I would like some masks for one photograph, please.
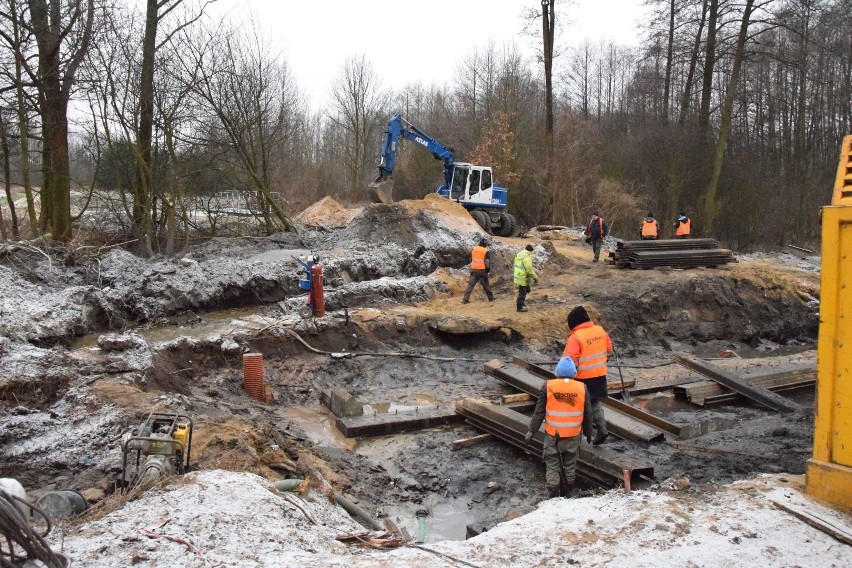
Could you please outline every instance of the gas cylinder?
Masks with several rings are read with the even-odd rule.
[[[312,284],[311,289],[313,309],[313,315],[316,317],[323,317],[325,314],[325,310],[323,288],[323,279],[322,266],[316,262],[311,268],[311,274]]]

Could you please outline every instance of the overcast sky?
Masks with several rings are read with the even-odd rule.
[[[523,33],[523,12],[529,8],[540,10],[540,0],[313,0],[221,0],[216,10],[226,10],[235,20],[256,19],[261,32],[267,33],[288,63],[301,89],[309,96],[313,108],[322,107],[331,84],[347,58],[363,54],[371,64],[385,87],[399,89],[410,83],[438,84],[451,80],[458,65],[477,48],[487,47],[490,41],[499,47],[512,44],[525,53],[532,53],[531,47],[534,39]],[[562,26],[560,43],[576,44],[584,40],[613,40],[622,45],[635,45],[639,38],[639,21],[643,15],[642,0],[563,0],[557,4],[557,18]]]

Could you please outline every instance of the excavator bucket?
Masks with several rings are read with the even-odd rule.
[[[389,204],[393,203],[393,180],[386,178],[380,181],[375,181],[368,186],[368,190],[372,203],[382,203]]]

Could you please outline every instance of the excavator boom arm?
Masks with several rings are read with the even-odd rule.
[[[452,178],[452,167],[454,163],[454,157],[452,149],[445,147],[423,131],[407,122],[400,115],[396,115],[390,119],[386,129],[381,151],[381,160],[378,167],[380,175],[375,182],[380,182],[392,174],[395,164],[397,142],[401,136],[425,148],[432,153],[435,158],[443,161],[445,183],[449,185]]]

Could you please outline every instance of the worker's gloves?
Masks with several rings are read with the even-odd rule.
[[[588,435],[587,434],[586,439],[587,443],[590,444],[592,443],[592,436]]]
[[[525,436],[524,440],[527,445],[530,443],[533,437],[534,433],[528,431]]]

